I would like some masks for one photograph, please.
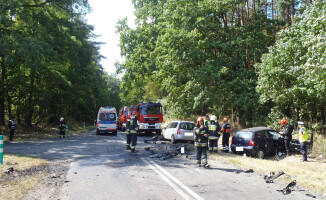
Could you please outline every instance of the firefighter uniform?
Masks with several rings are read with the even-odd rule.
[[[227,121],[223,120],[224,122],[223,127],[222,125],[222,130],[221,130],[223,134],[222,140],[223,150],[223,151],[228,152],[229,152],[229,142],[230,132],[231,126]]]
[[[130,125],[130,119],[127,119],[126,130],[125,132],[126,136],[127,143],[126,144],[126,148],[127,150],[131,150],[130,146],[131,140]]]
[[[220,130],[221,129],[218,123],[214,121],[212,121],[208,124],[209,144],[209,151],[212,152],[217,153],[218,151],[218,140],[220,136],[220,134],[218,133]]]
[[[206,128],[201,129],[200,127],[197,127],[194,129],[195,143],[197,153],[196,155],[197,163],[200,167],[201,163],[202,158],[204,166],[208,165],[207,162],[207,144],[208,138],[204,135],[208,133],[207,132]]]
[[[135,149],[137,141],[138,128],[137,119],[135,116],[131,116],[130,123],[129,121],[130,125],[130,129],[131,139],[131,143],[130,147],[132,152],[135,152]]]
[[[8,125],[10,131],[10,135],[9,136],[11,142],[13,139],[15,128],[15,123],[14,119],[16,118],[13,117],[11,121],[10,119]]]
[[[286,124],[284,134],[284,143],[287,154],[289,157],[290,147],[290,142],[292,139],[292,135],[293,129],[294,129],[292,125],[288,124]]]

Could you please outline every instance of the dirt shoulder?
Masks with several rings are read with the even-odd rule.
[[[266,159],[258,159],[249,157],[245,157],[237,155],[230,153],[218,153],[220,154],[209,155],[210,159],[222,160],[228,163],[231,163],[244,168],[251,169],[262,175],[266,175],[273,171],[276,174],[281,171],[282,171],[286,174],[276,179],[279,181],[289,183],[294,180],[296,180],[297,186],[300,188],[304,188],[314,193],[321,194],[326,199],[326,160],[319,160],[313,157],[308,158],[308,162],[301,162],[302,155],[295,155],[287,157],[273,157]]]
[[[65,180],[65,176],[68,169],[67,164],[53,163],[35,157],[23,155],[4,155],[4,161],[3,165],[0,165],[0,194],[1,198],[10,200],[13,199],[41,199],[45,196],[49,195],[49,197],[55,195],[55,191],[63,184]],[[52,186],[54,187],[47,187]]]

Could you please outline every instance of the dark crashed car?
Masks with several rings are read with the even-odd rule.
[[[285,148],[284,147],[284,139],[280,133],[270,128],[266,127],[252,127],[254,128],[243,129],[237,132],[235,136],[233,136],[232,140],[231,149],[233,153],[240,154],[245,154],[249,156],[260,158],[264,158],[266,155],[270,155],[275,154],[278,152],[284,152]]]

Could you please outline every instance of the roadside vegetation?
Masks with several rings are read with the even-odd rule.
[[[4,154],[4,161],[2,165],[0,165],[0,193],[1,199],[6,199],[10,200],[21,199],[25,193],[37,186],[43,179],[46,175],[44,172],[45,167],[51,163],[49,162],[32,156],[22,155],[12,155]],[[14,171],[9,174],[5,173],[6,169],[11,168],[9,167],[13,167]]]
[[[326,194],[326,178],[325,180],[326,172],[326,159],[319,159],[318,157],[310,156],[308,163],[299,162],[303,155],[295,155],[287,157],[270,157],[266,159],[259,159],[248,157],[244,157],[228,153],[222,153],[222,152],[217,155],[209,155],[209,158],[212,159],[220,160],[240,166],[247,169],[252,169],[262,175],[266,175],[273,171],[276,174],[281,171],[285,171],[285,175],[284,175],[275,180],[280,181],[288,183],[294,180],[296,180],[299,187],[321,194]]]

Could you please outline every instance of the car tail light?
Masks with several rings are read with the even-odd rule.
[[[181,132],[180,131],[180,127],[179,127],[177,132],[178,136]]]
[[[255,141],[254,140],[250,140],[249,142],[249,146],[254,146],[255,145]]]

